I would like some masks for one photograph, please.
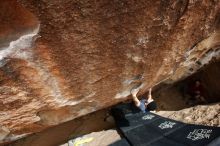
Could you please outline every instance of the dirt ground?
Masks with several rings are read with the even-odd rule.
[[[89,134],[83,136],[69,141],[69,142],[62,145],[60,146],[74,146],[81,142],[82,145],[85,146],[107,146],[121,139],[120,135],[118,133],[115,129],[111,129],[109,130],[97,132],[93,132]],[[86,140],[88,140],[91,142],[86,142]]]

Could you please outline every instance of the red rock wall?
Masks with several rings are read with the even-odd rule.
[[[185,0],[177,1],[173,0],[167,1],[153,0],[149,1],[141,0],[137,1],[131,0],[125,0],[121,1],[115,0],[103,0],[99,1],[77,0],[72,1],[68,0],[47,1],[43,0],[17,0],[21,5],[25,6],[26,10],[31,12],[40,20],[40,36],[33,47],[29,47],[21,45],[15,46],[15,50],[19,48],[19,55],[11,53],[7,54],[7,59],[2,59],[5,65],[1,67],[0,102],[1,103],[0,120],[1,125],[8,131],[1,139],[13,140],[25,134],[36,132],[53,125],[61,123],[117,103],[130,95],[130,90],[134,87],[139,87],[142,94],[150,87],[159,83],[173,75],[182,62],[186,60],[185,53],[200,41],[208,37],[215,32],[219,17],[220,1],[189,1]],[[28,32],[34,36],[37,32],[37,25],[35,32]],[[15,17],[20,21],[21,17]],[[10,9],[13,9],[14,3]],[[4,18],[5,14],[0,16]]]
[[[29,11],[23,7],[18,3],[14,0],[1,0],[0,9],[0,33],[0,48],[1,48],[8,45],[9,41],[15,40],[18,39],[19,36],[33,29],[33,27],[37,27],[38,23],[39,23],[36,17]]]

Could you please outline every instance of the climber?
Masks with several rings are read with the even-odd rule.
[[[136,107],[137,107],[144,113],[146,113],[148,111],[155,111],[157,107],[156,103],[155,102],[152,97],[151,93],[152,89],[150,87],[148,95],[149,96],[145,99],[141,99],[140,101],[137,97],[137,94],[139,90],[137,89],[135,89],[131,90],[132,97]]]
[[[204,97],[204,90],[203,85],[202,85],[200,80],[196,80],[192,86],[190,88],[189,94],[190,94],[192,98],[190,99],[192,100],[196,100],[197,102],[201,102],[206,103],[206,101]]]

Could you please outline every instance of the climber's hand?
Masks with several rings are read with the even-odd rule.
[[[136,96],[139,91],[138,89],[132,89],[131,92],[132,96],[136,97]]]

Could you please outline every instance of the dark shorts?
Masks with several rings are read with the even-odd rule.
[[[150,102],[147,106],[147,110],[149,111],[152,111],[156,110],[157,106],[155,101]]]

